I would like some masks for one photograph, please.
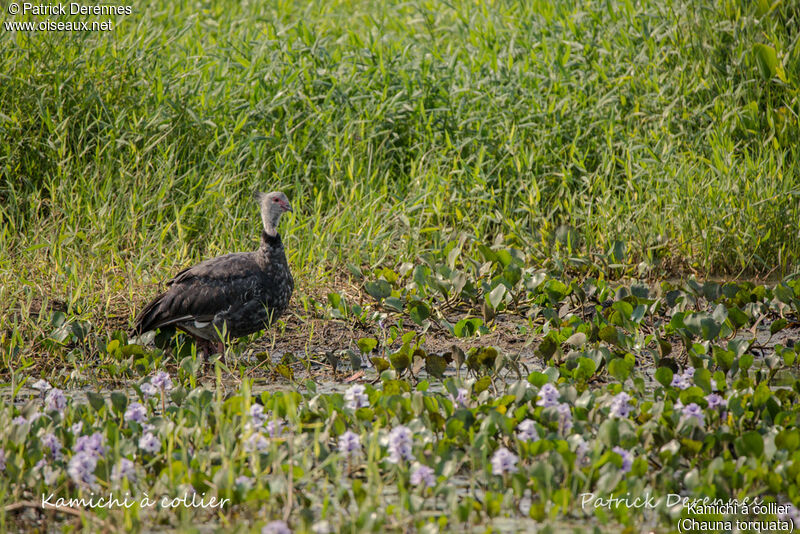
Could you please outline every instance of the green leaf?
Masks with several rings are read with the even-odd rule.
[[[587,381],[589,379],[593,376],[596,369],[596,364],[592,359],[584,357],[580,357],[578,360],[578,364],[574,375],[577,380]]]
[[[360,351],[364,354],[368,354],[373,351],[376,347],[378,343],[377,339],[373,338],[362,338],[356,341]]]
[[[370,360],[376,368],[376,370],[379,375],[384,371],[388,369],[390,365],[388,361],[384,358],[380,357],[374,357]]]
[[[120,392],[115,391],[110,394],[112,406],[116,412],[120,413],[124,413],[128,403],[128,399],[126,395]]]
[[[791,452],[794,451],[800,447],[800,432],[795,428],[782,430],[775,436],[775,445],[780,449],[787,450]]]
[[[761,74],[764,79],[770,79],[777,76],[781,81],[786,82],[786,77],[784,69],[778,58],[776,51],[773,47],[759,43],[753,46],[753,51],[755,55]]]
[[[473,385],[472,389],[474,394],[477,395],[484,391],[488,388],[491,383],[491,378],[488,376],[484,376],[477,380]]]
[[[399,372],[401,372],[408,368],[410,364],[410,358],[407,352],[402,350],[392,354],[389,358],[390,362],[393,368]]]
[[[761,456],[764,451],[764,444],[763,437],[756,431],[751,431],[744,434],[739,438],[734,441],[734,447],[737,453],[741,456],[748,456],[756,458]]]
[[[404,307],[403,302],[400,298],[394,297],[388,297],[384,300],[383,305],[389,310],[398,312],[402,312]]]
[[[600,339],[610,344],[617,345],[619,344],[619,335],[618,331],[616,327],[612,325],[607,325],[600,330],[599,335]]]
[[[528,375],[527,379],[529,383],[538,388],[539,388],[548,382],[548,376],[542,372],[533,371]]]
[[[457,337],[464,338],[472,337],[483,323],[483,321],[479,318],[473,318],[469,319],[465,318],[460,320],[454,327],[454,332]]]
[[[105,407],[105,401],[103,397],[99,394],[91,391],[87,391],[86,394],[88,400],[93,409],[98,412]]]
[[[416,300],[411,303],[409,311],[409,315],[416,324],[422,326],[424,321],[430,316],[430,310],[427,304],[421,301]]]
[[[535,354],[539,355],[545,360],[549,359],[556,351],[558,347],[558,345],[551,335],[549,333],[542,341],[539,345],[535,351]]]
[[[506,286],[500,283],[486,296],[487,300],[493,309],[498,309],[497,308],[502,301],[506,293]]]
[[[443,357],[436,354],[430,353],[427,357],[425,361],[425,368],[427,373],[440,379],[444,377],[444,372],[447,366],[447,362]]]
[[[773,322],[770,326],[770,333],[773,335],[787,327],[788,323],[787,319],[783,318],[779,318]]]
[[[624,383],[630,374],[633,368],[633,364],[628,360],[624,358],[615,358],[609,362],[608,367],[609,373],[617,379],[620,383]]]
[[[657,381],[665,387],[669,387],[672,382],[674,374],[670,368],[666,367],[659,367],[655,373],[655,377]]]
[[[387,281],[383,280],[379,280],[375,281],[366,282],[365,287],[367,293],[377,300],[379,301],[390,296],[391,294],[391,286]]]

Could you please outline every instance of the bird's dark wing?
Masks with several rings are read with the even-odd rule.
[[[207,322],[213,320],[215,315],[247,301],[258,291],[263,270],[254,253],[234,253],[210,259],[179,272],[174,278],[167,282],[169,289],[160,295],[144,308],[137,318],[134,333],[139,334],[165,326],[188,321]]]

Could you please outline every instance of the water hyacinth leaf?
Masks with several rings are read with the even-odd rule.
[[[794,291],[784,283],[781,283],[774,288],[774,293],[776,298],[781,302],[785,304],[792,304],[794,300]]]
[[[741,437],[734,439],[734,447],[737,453],[742,456],[749,456],[755,458],[761,457],[764,451],[764,441],[762,436],[756,431],[750,431],[745,433]]]
[[[773,322],[770,326],[770,333],[773,335],[780,331],[784,329],[788,326],[788,321],[784,318],[779,318]]]
[[[416,300],[411,303],[409,310],[409,314],[413,321],[417,324],[421,326],[423,325],[424,321],[430,317],[430,310],[427,304],[421,301]]]
[[[479,379],[473,384],[473,394],[477,395],[486,390],[491,384],[491,378],[488,376],[484,376]]]
[[[713,359],[715,363],[719,368],[725,372],[728,372],[732,368],[734,360],[736,356],[733,351],[725,350],[715,345],[712,349]]]
[[[403,302],[400,298],[394,297],[388,297],[384,299],[383,304],[388,310],[398,312],[402,312],[404,306]]]
[[[455,337],[466,338],[474,336],[478,329],[484,322],[478,318],[473,318],[469,319],[465,318],[457,322],[454,328]]]
[[[784,429],[777,434],[775,438],[775,444],[778,448],[792,452],[796,450],[800,447],[800,431],[794,427],[790,429]]]
[[[558,345],[551,334],[547,334],[534,352],[545,360],[548,360],[555,353],[558,348]]]
[[[633,368],[633,364],[627,358],[615,358],[609,362],[608,369],[610,374],[621,383],[624,383],[629,376]]]
[[[671,385],[673,378],[674,374],[672,370],[668,367],[659,367],[655,373],[655,378],[662,386],[667,387]]]
[[[105,401],[102,395],[91,391],[87,391],[86,394],[88,400],[91,406],[95,411],[100,412],[105,406]]]
[[[620,340],[619,333],[616,327],[612,325],[607,325],[601,329],[600,328],[599,335],[600,339],[610,344],[614,345],[618,345]]]
[[[425,363],[425,368],[427,373],[438,378],[443,378],[447,365],[446,359],[436,354],[431,353],[426,356]]]
[[[124,413],[128,403],[128,399],[126,395],[120,392],[115,392],[111,393],[110,397],[112,406],[117,413]]]
[[[500,304],[505,296],[507,290],[505,286],[501,282],[488,294],[486,298],[493,309],[497,309]]]
[[[528,375],[527,379],[529,383],[538,388],[540,388],[547,383],[549,379],[547,375],[541,372],[533,371]]]
[[[405,370],[409,367],[411,362],[410,357],[407,351],[401,350],[390,355],[389,360],[393,368],[399,372],[401,372]]]
[[[365,289],[369,295],[379,301],[388,297],[391,295],[391,285],[385,280],[379,279],[379,280],[367,282],[365,285]]]
[[[753,365],[754,359],[752,354],[747,353],[742,355],[739,359],[739,367],[741,371],[746,374],[747,370]]]
[[[390,365],[388,361],[384,358],[380,357],[374,357],[370,359],[375,368],[378,374],[380,374],[385,370],[389,369]]]
[[[588,380],[593,376],[596,369],[596,365],[594,361],[588,358],[584,357],[580,357],[578,360],[578,364],[574,375],[577,380],[585,381]]]
[[[696,370],[693,377],[694,383],[698,385],[706,394],[711,393],[712,389],[711,382],[711,374],[709,370],[704,368]]]
[[[378,343],[377,339],[373,338],[360,338],[357,342],[359,349],[362,353],[366,355],[373,351],[376,347]]]

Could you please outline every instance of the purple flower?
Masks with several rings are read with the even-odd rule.
[[[6,453],[4,449],[0,447],[0,471],[5,471],[6,465]]]
[[[788,506],[788,510],[777,514],[777,518],[782,521],[791,521],[796,529],[800,528],[800,509],[790,503],[784,503],[783,505],[784,507]]]
[[[126,458],[120,458],[119,462],[113,466],[111,473],[111,480],[118,483],[127,478],[130,482],[134,482],[136,479],[135,466],[133,462]]]
[[[66,407],[66,398],[62,390],[55,388],[50,390],[47,394],[45,402],[48,411],[56,411],[62,415]]]
[[[285,428],[285,421],[278,419],[269,421],[266,426],[266,430],[271,439],[281,435]]]
[[[504,447],[500,447],[493,455],[491,459],[492,471],[494,475],[502,475],[506,473],[515,473],[519,470],[516,465],[518,458],[517,456]]]
[[[158,393],[158,388],[149,382],[147,382],[140,385],[140,389],[145,398],[156,396]]]
[[[626,418],[630,412],[632,408],[629,402],[631,398],[626,392],[621,392],[611,399],[609,417],[614,418]]]
[[[539,438],[537,430],[536,431],[534,420],[526,419],[517,425],[517,438],[522,441],[537,441]]]
[[[578,436],[578,439],[575,451],[577,457],[576,459],[579,465],[585,465],[589,463],[588,455],[589,451],[589,447],[588,443],[584,440],[582,436]]]
[[[267,450],[269,447],[269,443],[265,437],[260,433],[256,432],[247,438],[244,443],[244,447],[246,451],[250,452],[257,451],[261,452]]]
[[[619,446],[615,446],[612,451],[618,454],[622,457],[622,464],[621,469],[624,474],[628,472],[632,469],[633,458],[632,454],[628,451],[624,449]]]
[[[393,429],[388,436],[388,450],[389,454],[388,461],[395,464],[399,463],[404,459],[409,461],[413,459],[412,448],[412,432],[406,427],[401,425]]]
[[[62,444],[53,433],[49,433],[42,436],[41,441],[42,445],[50,450],[51,455],[55,459],[61,459],[61,452]]]
[[[556,406],[559,416],[559,427],[562,432],[568,432],[573,426],[571,410],[569,404],[565,403],[560,403]]]
[[[40,379],[34,383],[31,387],[34,389],[38,390],[42,393],[44,393],[51,389],[52,387],[48,382],[43,379]]]
[[[12,424],[16,426],[20,426],[25,424],[29,422],[28,421],[24,416],[20,415],[12,419]]]
[[[551,384],[547,383],[539,390],[539,394],[540,398],[537,402],[537,406],[550,407],[556,407],[559,403],[559,399],[560,395],[556,387]]]
[[[151,378],[151,383],[157,388],[165,392],[168,392],[173,389],[173,384],[171,379],[168,373],[164,371],[160,371]]]
[[[695,403],[690,403],[682,408],[682,416],[688,418],[693,418],[697,419],[700,423],[704,423],[704,413],[701,407]]]
[[[469,391],[464,388],[458,388],[456,397],[452,397],[454,404],[455,404],[461,407],[468,407],[469,399]]]
[[[80,434],[82,430],[83,426],[83,421],[78,421],[77,423],[73,424],[70,428],[71,433],[76,436]]]
[[[159,451],[161,447],[161,443],[159,439],[153,434],[149,432],[145,432],[141,437],[139,441],[139,448],[151,454],[155,454]]]
[[[354,411],[360,408],[369,406],[369,399],[365,392],[365,386],[359,384],[355,384],[346,391],[344,397],[347,403],[347,407]]]
[[[410,477],[410,484],[417,486],[422,486],[425,488],[430,488],[435,486],[434,472],[432,468],[422,464],[416,464],[415,468],[412,471]]]
[[[708,404],[708,408],[714,410],[726,406],[726,402],[723,397],[716,393],[710,393],[705,398]]]
[[[266,420],[266,416],[264,412],[264,407],[260,404],[254,404],[250,406],[249,414],[251,419],[255,425],[255,426],[259,427],[263,426]]]
[[[132,422],[142,423],[146,420],[147,412],[145,406],[138,402],[133,402],[129,404],[124,414],[124,420],[128,422]]]
[[[275,520],[268,523],[261,529],[261,534],[291,534],[291,531],[286,522],[281,520]]]
[[[340,452],[347,457],[358,457],[361,453],[361,448],[360,435],[348,430],[339,437],[338,444],[338,448]]]
[[[96,432],[89,436],[82,436],[78,437],[74,446],[73,451],[75,454],[85,452],[97,458],[103,457],[105,453],[105,446],[104,448],[105,438],[101,433]]]
[[[92,487],[96,487],[96,479],[94,472],[97,465],[98,457],[90,452],[86,451],[81,451],[73,455],[68,464],[67,472],[71,479],[77,484]]]
[[[242,488],[246,491],[248,491],[252,488],[253,484],[253,479],[245,475],[241,475],[236,478],[234,482],[236,486],[240,486]]]
[[[671,387],[676,387],[683,390],[688,388],[692,385],[692,381],[695,369],[692,367],[686,369],[681,375],[675,374],[671,383]]]

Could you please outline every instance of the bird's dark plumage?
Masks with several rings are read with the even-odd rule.
[[[280,236],[275,229],[281,214],[291,210],[284,194],[277,193],[259,194],[264,228],[259,249],[255,252],[233,253],[210,259],[181,271],[166,284],[170,287],[146,306],[137,317],[134,332],[138,334],[166,326],[175,326],[201,339],[214,342],[221,341],[220,334],[233,338],[242,337],[267,327],[285,311],[293,292],[294,284]]]

